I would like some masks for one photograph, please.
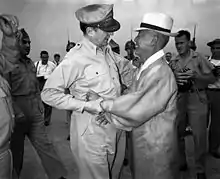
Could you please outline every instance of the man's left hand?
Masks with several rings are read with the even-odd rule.
[[[100,126],[109,124],[111,121],[110,122],[110,118],[111,117],[107,116],[111,114],[103,113],[99,115],[98,115],[95,120],[97,125],[99,125]]]

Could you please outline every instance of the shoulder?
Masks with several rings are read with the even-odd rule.
[[[48,64],[53,67],[56,67],[55,63],[51,61],[48,61]]]

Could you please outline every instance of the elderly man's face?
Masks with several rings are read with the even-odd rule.
[[[216,44],[211,47],[212,58],[217,59],[215,60],[220,60],[220,44]]]
[[[135,41],[136,45],[135,51],[135,55],[139,56],[140,57],[140,61],[143,63],[146,59],[147,58],[148,58],[152,55],[152,51],[154,47],[155,43],[153,39],[154,39],[155,35],[156,34],[152,31],[148,30],[141,30],[143,31],[139,31],[139,32],[134,41]]]
[[[102,30],[97,28],[98,29],[94,29],[94,34],[92,38],[92,40],[95,44],[96,45],[99,47],[103,47],[107,46],[110,38],[110,36],[111,36],[115,33],[110,32],[106,32]]]

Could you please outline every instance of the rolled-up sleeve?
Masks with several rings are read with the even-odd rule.
[[[41,97],[43,101],[47,104],[59,109],[70,110],[81,112],[82,112],[83,109],[85,105],[85,101],[78,100],[74,98],[71,94],[65,94],[65,89],[68,88],[79,79],[79,74],[80,76],[82,70],[80,63],[79,63],[75,60],[73,60],[77,58],[71,53],[68,53],[64,58],[64,59],[61,63],[53,72],[49,77],[46,82],[43,91],[42,89]]]

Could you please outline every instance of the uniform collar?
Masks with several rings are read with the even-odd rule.
[[[137,78],[138,80],[140,76],[142,71],[143,71],[153,63],[159,59],[164,56],[164,52],[162,48],[161,50],[160,50],[147,59],[143,65],[142,65],[140,70],[137,76]]]
[[[97,55],[97,51],[103,52],[107,52],[107,54],[110,50],[110,46],[109,45],[107,46],[103,49],[102,49],[98,47],[87,38],[84,36],[83,39],[83,43],[87,49],[91,51],[93,53],[91,54]]]
[[[186,59],[189,59],[197,57],[197,53],[194,51],[190,49],[190,54],[188,58]],[[177,55],[175,59],[176,60],[178,61],[182,59],[180,55]]]

